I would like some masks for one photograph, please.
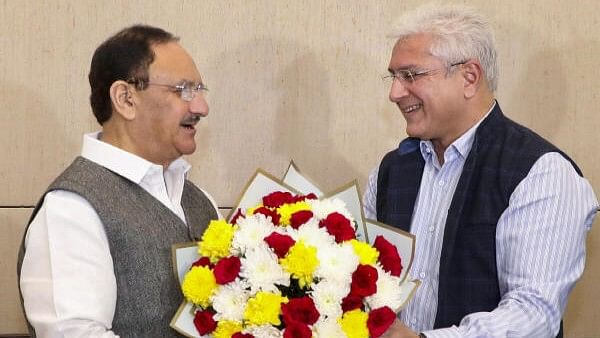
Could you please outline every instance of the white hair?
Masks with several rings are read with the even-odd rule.
[[[415,35],[426,34],[434,37],[429,53],[445,62],[447,66],[473,58],[478,60],[482,66],[489,88],[493,91],[497,90],[498,78],[498,70],[494,37],[491,29],[486,19],[471,8],[463,6],[433,5],[429,4],[406,13],[400,18],[390,37],[395,38],[399,41]]]

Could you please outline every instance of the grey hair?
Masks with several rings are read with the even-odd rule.
[[[471,8],[463,6],[433,5],[431,4],[420,7],[413,11],[405,13],[399,20],[395,28],[389,36],[400,41],[415,35],[426,34],[434,37],[429,53],[445,62],[447,66],[473,58],[478,60],[482,66],[490,90],[496,91],[498,83],[498,69],[494,35],[486,19]]]

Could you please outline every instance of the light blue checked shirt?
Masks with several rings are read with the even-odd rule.
[[[465,316],[458,326],[433,330],[437,307],[439,265],[447,213],[466,159],[472,146],[478,123],[448,147],[444,154],[444,164],[440,165],[430,141],[421,141],[420,148],[425,164],[411,225],[411,233],[416,235],[415,257],[411,271],[412,277],[423,281],[414,297],[400,315],[402,322],[417,332],[424,332],[429,338],[444,337],[555,337],[567,302],[568,295],[583,272],[585,261],[585,241],[587,233],[590,229],[598,206],[598,201],[588,181],[577,174],[571,164],[558,153],[548,153],[539,158],[523,181],[519,184],[511,195],[509,205],[498,221],[496,233],[496,248],[498,276],[502,298],[497,308],[490,312],[477,312]],[[364,201],[365,216],[376,220],[376,203],[378,166],[370,174]]]

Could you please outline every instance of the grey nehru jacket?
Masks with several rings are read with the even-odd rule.
[[[217,213],[213,205],[203,192],[189,181],[185,181],[182,198],[182,205],[188,226],[173,212],[138,185],[91,161],[78,157],[50,186],[46,193],[55,190],[64,190],[76,193],[83,197],[93,206],[104,226],[108,240],[113,261],[117,287],[117,304],[111,330],[122,337],[175,337],[179,336],[168,324],[182,301],[182,294],[174,274],[171,257],[171,245],[175,243],[186,242],[199,238],[211,219],[217,219]],[[24,248],[22,244],[18,264],[19,275],[24,253]],[[43,200],[43,195],[30,220],[34,218]]]

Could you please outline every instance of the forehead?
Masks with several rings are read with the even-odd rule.
[[[201,76],[192,58],[182,46],[176,42],[171,42],[163,44],[156,44],[151,47],[155,55],[154,61],[150,64],[149,71],[150,80],[158,81],[162,80],[171,82],[184,80],[197,83],[201,82]]]
[[[390,61],[390,70],[394,70],[429,64],[431,61],[436,59],[430,52],[430,47],[433,39],[430,35],[419,34],[402,39],[397,41],[392,51],[392,55]]]

